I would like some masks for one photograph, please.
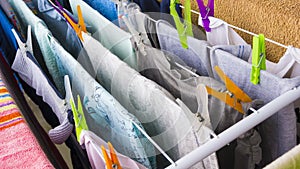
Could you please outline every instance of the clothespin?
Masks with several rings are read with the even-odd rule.
[[[101,146],[102,154],[103,154],[106,165],[106,169],[122,169],[122,168],[119,161],[117,156],[111,143],[109,142],[108,141],[108,145],[110,153],[110,158],[106,151],[104,146]]]
[[[253,41],[252,60],[252,67],[250,81],[255,85],[257,85],[259,83],[260,79],[260,70],[266,70],[266,59],[265,42],[265,38],[263,34],[259,34],[258,37],[256,36],[253,37]]]
[[[88,130],[88,128],[85,117],[82,106],[79,94],[77,97],[78,101],[78,105],[77,103],[78,108],[76,108],[76,106],[74,102],[74,100],[70,99],[70,103],[72,108],[73,115],[75,124],[76,134],[78,142],[80,142],[80,135],[82,130]]]
[[[49,1],[52,5],[67,21],[72,27],[75,31],[77,35],[80,39],[82,41],[83,41],[82,32],[88,33],[87,32],[86,27],[84,22],[84,18],[83,18],[81,9],[79,5],[77,5],[78,17],[78,23],[69,15],[68,14],[57,0],[54,2],[57,4],[58,8],[49,0]]]
[[[207,31],[205,32],[210,32],[211,30],[209,26],[210,25],[210,21],[208,17],[210,16],[214,16],[214,0],[208,0],[208,2],[207,6],[205,6],[203,0],[197,0],[198,5],[200,12],[200,14],[202,18],[203,28]]]
[[[186,49],[188,48],[187,40],[187,36],[189,36],[193,37],[192,25],[191,20],[191,7],[190,0],[186,0],[184,6],[184,23],[182,23],[178,14],[176,10],[176,4],[179,3],[179,0],[171,0],[170,5],[170,13],[173,17],[180,40],[182,47]]]
[[[221,100],[231,107],[243,114],[245,113],[242,106],[241,102],[245,103],[252,102],[252,99],[241,89],[227,76],[225,74],[218,66],[213,67],[216,71],[218,75],[225,84],[227,91],[224,92],[220,92],[213,89],[207,86],[206,87],[208,94],[209,94]]]
[[[20,39],[18,35],[14,29],[11,29],[15,38],[17,42],[22,55],[22,56],[26,56],[26,52],[30,52],[33,56],[32,40],[31,35],[31,27],[32,26],[28,25],[27,34],[27,39],[25,43],[23,43],[21,39]]]
[[[132,35],[133,40],[135,43],[137,47],[143,55],[146,55],[147,54],[145,50],[145,45],[144,45],[142,37],[140,33],[136,31],[132,24],[129,22],[127,16],[123,16],[122,18],[129,31]]]

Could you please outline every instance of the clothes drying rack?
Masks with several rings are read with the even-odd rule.
[[[186,155],[175,162],[171,159],[163,151],[154,141],[150,139],[148,135],[144,133],[150,141],[171,163],[171,165],[164,169],[186,169],[191,167],[202,160],[218,150],[237,138],[241,135],[248,131],[279,111],[280,110],[289,104],[300,98],[300,87],[292,89],[281,95],[259,109],[257,110],[250,108],[253,112],[255,112],[244,118],[221,133],[217,135],[213,135],[213,139],[210,140],[196,149]],[[122,17],[122,18],[129,29],[131,33],[135,34],[134,29],[125,16]],[[231,28],[237,28],[242,31],[254,36],[258,35],[238,27],[228,24]],[[287,46],[266,38],[266,40],[277,45],[282,47],[287,48]],[[186,69],[185,70],[198,77],[198,75]],[[147,17],[154,22],[158,22],[157,21],[148,16]],[[184,67],[178,64],[175,64],[183,69]],[[198,12],[191,10],[194,13],[199,14]],[[142,131],[142,129],[139,130]]]
[[[265,120],[289,104],[300,98],[300,87],[297,87],[281,95],[267,104],[258,110],[250,109],[255,112],[235,124],[224,131],[215,137],[180,159],[173,164],[167,167],[166,169],[186,169],[191,167],[205,158],[216,151],[228,144],[235,139],[244,133],[251,129]]]

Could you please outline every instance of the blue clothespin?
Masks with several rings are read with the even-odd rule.
[[[260,70],[266,70],[266,59],[265,42],[265,38],[263,34],[259,34],[258,38],[257,36],[255,36],[253,37],[253,41],[252,60],[252,68],[250,80],[254,85],[257,85],[260,81]]]

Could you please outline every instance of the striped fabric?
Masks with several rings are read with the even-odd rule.
[[[9,169],[16,168],[33,168],[50,169],[54,168],[45,155],[38,143],[33,134],[27,125],[14,101],[10,95],[4,84],[0,78],[0,139],[0,164],[1,168]]]

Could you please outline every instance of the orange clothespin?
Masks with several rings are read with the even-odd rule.
[[[218,66],[216,66],[214,67],[218,75],[225,84],[227,91],[224,92],[220,92],[213,89],[207,86],[206,87],[208,94],[209,94],[225,102],[225,103],[233,108],[243,114],[245,113],[242,106],[241,102],[248,103],[248,102],[252,102],[252,99],[241,89],[227,76],[225,74]]]
[[[106,151],[104,146],[101,146],[101,148],[104,158],[106,165],[106,169],[122,169],[121,165],[120,164],[117,156],[111,143],[109,142],[108,141],[108,145],[110,153],[110,158]]]
[[[79,5],[77,5],[78,17],[78,23],[76,23],[64,12],[63,11],[63,15],[71,25],[75,31],[77,35],[80,39],[82,41],[83,41],[82,32],[88,33],[87,32],[86,27],[84,22],[84,18],[83,18],[81,9]]]
[[[69,16],[61,5],[57,0],[55,0],[55,4],[56,3],[58,7],[57,8],[51,0],[48,0],[51,5],[63,16],[72,27],[75,31],[77,35],[80,39],[82,41],[83,41],[82,32],[88,33],[87,32],[86,27],[84,22],[84,18],[83,18],[81,9],[79,5],[77,5],[78,17],[78,23],[76,23],[74,19],[70,16]]]

